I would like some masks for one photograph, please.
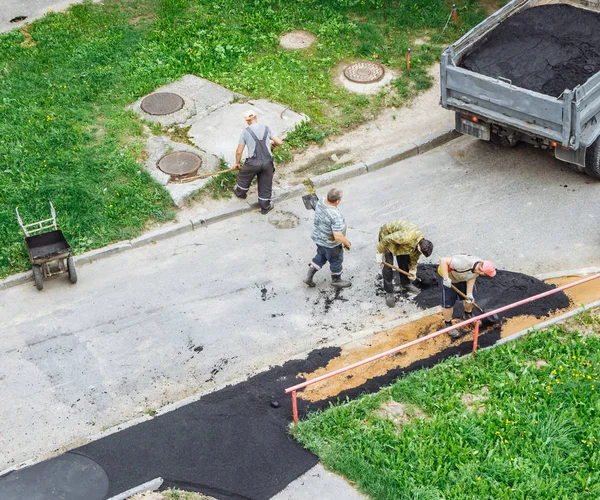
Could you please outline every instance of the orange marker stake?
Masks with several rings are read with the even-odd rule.
[[[457,9],[455,3],[453,6],[453,16],[454,22],[457,26],[458,23],[457,14]]]
[[[408,73],[410,71],[411,59],[411,50],[412,49],[408,48],[407,53],[407,61],[406,65]]]

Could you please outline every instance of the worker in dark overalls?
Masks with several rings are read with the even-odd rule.
[[[258,186],[258,200],[263,216],[275,207],[271,201],[274,166],[271,150],[281,145],[282,141],[279,137],[274,135],[272,130],[267,126],[257,123],[258,118],[255,111],[249,110],[243,115],[248,126],[241,134],[236,152],[236,161],[235,168],[239,170],[237,181],[234,192],[237,197],[245,199],[252,180],[257,176]],[[248,155],[246,161],[241,166],[241,159],[244,148],[248,148]]]

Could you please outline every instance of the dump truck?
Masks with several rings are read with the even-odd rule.
[[[442,52],[440,65],[441,106],[456,112],[456,128],[458,132],[511,148],[522,141],[553,152],[556,158],[600,180],[600,0],[512,0]]]

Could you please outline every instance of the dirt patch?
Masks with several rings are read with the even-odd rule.
[[[545,367],[549,365],[548,364],[545,360],[541,360],[541,359],[534,362],[530,361],[526,362],[526,367],[535,366],[536,369],[540,370]]]
[[[37,42],[33,41],[32,35],[31,35],[29,31],[31,28],[30,24],[29,26],[22,27],[20,31],[22,35],[23,33],[24,39],[21,43],[21,47],[29,48],[33,47],[37,45]]]
[[[485,386],[481,388],[481,389],[479,394],[472,394],[466,393],[461,396],[461,400],[465,405],[469,411],[477,413],[481,415],[485,412],[485,407],[482,403],[487,400],[490,392],[489,387]]]
[[[144,492],[128,498],[131,500],[205,500],[217,500],[213,497],[209,497],[201,494],[175,489],[174,489],[163,492],[158,492],[154,491],[150,492]]]
[[[347,149],[331,149],[325,152],[318,154],[309,161],[293,170],[295,174],[306,174],[312,176],[321,174],[329,171],[338,164],[347,162],[352,160],[352,155],[349,154],[350,150],[346,148]]]
[[[279,229],[291,229],[297,227],[299,223],[299,217],[292,213],[288,212],[275,212],[270,216],[268,220],[270,224]]]
[[[416,419],[429,420],[426,414],[419,408],[413,405],[397,402],[392,400],[384,403],[379,409],[374,412],[374,415],[381,418],[391,420],[396,426],[400,428]]]
[[[316,35],[307,31],[303,30],[297,30],[286,33],[280,37],[280,44],[283,48],[292,49],[305,49],[313,45],[316,40]]]
[[[500,77],[508,78],[516,86],[557,97],[566,89],[571,89],[583,83],[600,70],[600,13],[561,4],[533,7],[512,16],[498,25],[474,51],[465,57],[461,64],[465,68],[478,73],[495,78]]]

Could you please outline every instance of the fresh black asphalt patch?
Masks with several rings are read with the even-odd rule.
[[[304,360],[293,360],[257,375],[241,383],[204,396],[200,400],[108,436],[27,469],[11,473],[0,479],[0,500],[43,500],[47,499],[90,500],[98,497],[98,491],[86,490],[82,485],[94,488],[93,476],[99,485],[105,472],[108,478],[108,492],[103,494],[108,498],[158,477],[165,479],[161,489],[174,487],[206,494],[221,500],[268,500],[316,464],[317,458],[292,439],[288,432],[292,414],[290,396],[284,396],[284,389],[303,381],[297,374],[315,372],[341,353],[340,348],[324,348],[313,352]],[[470,353],[472,342],[459,340],[439,354],[372,379],[360,387],[346,391],[328,400],[312,403],[299,399],[298,407],[301,418],[309,411],[327,408],[330,402],[356,397],[365,392],[373,392],[393,382],[397,377],[423,367],[429,367],[450,356]],[[488,296],[488,307],[495,307],[553,288],[543,282],[522,274],[499,271],[495,279],[479,279],[481,296]],[[423,308],[439,304],[439,292],[434,266],[420,266],[417,274],[425,288],[417,300]],[[559,293],[539,302],[527,305],[520,314],[543,315],[568,305],[569,301],[565,294]],[[493,345],[500,337],[499,328],[483,331],[480,340],[480,346]],[[64,463],[75,463],[70,473],[64,470]],[[58,479],[49,476],[51,470],[57,470]],[[60,479],[69,475],[69,481]]]

